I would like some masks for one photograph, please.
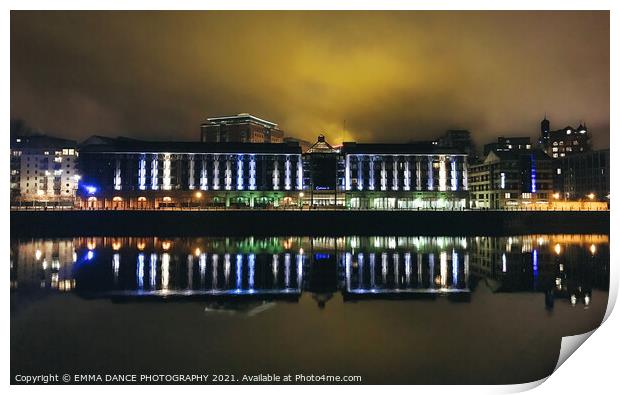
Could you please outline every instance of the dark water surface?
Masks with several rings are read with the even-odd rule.
[[[505,237],[392,237],[151,238],[109,237],[58,239],[11,239],[11,374],[83,373],[222,374],[306,374],[361,375],[363,383],[391,384],[516,383],[537,380],[551,373],[557,361],[561,337],[590,331],[600,324],[607,305],[609,277],[609,239],[607,235],[532,235]]]

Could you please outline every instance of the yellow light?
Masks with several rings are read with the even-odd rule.
[[[87,248],[90,250],[94,250],[96,247],[96,243],[93,238],[87,242]]]
[[[593,243],[590,247],[590,251],[593,256],[595,254],[597,250],[595,245]]]
[[[114,241],[112,244],[113,251],[114,250],[116,251],[120,250],[121,246],[121,242],[119,241]]]
[[[195,255],[198,256],[201,254],[201,250],[198,248],[196,248],[195,251]]]
[[[556,192],[556,193],[553,194],[553,198],[555,199],[559,199],[560,195],[560,194]]]
[[[114,196],[116,197],[113,197],[113,201],[121,201],[123,200],[122,197],[118,196]]]
[[[196,192],[195,195],[196,198],[200,199],[202,197],[202,193],[200,192]]]
[[[171,242],[169,241],[164,241],[163,243],[162,241],[162,246],[163,250],[169,250],[171,246]]]
[[[165,196],[164,198],[163,196],[163,201],[165,202],[169,202],[171,201],[171,197],[167,196]]]
[[[146,197],[140,196],[142,197],[138,197],[138,201],[146,201]]]
[[[590,193],[589,195],[588,193],[588,198],[592,200],[595,198],[595,194],[594,193]]]
[[[300,198],[303,198],[304,197],[304,193],[302,192],[300,192],[299,195]]]
[[[143,250],[145,249],[146,245],[147,244],[143,241],[139,241],[137,244],[137,248],[142,251]]]
[[[558,255],[560,255],[561,251],[561,247],[560,244],[556,244],[554,248],[555,253]]]

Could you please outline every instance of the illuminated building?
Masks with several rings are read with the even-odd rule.
[[[552,160],[543,151],[535,149],[530,151],[510,151],[499,152],[491,151],[486,157],[483,162],[475,165],[470,165],[469,174],[469,183],[471,195],[471,208],[482,209],[529,208],[533,209],[546,208],[553,192]]]
[[[42,135],[11,136],[11,159],[10,163],[11,177],[11,204],[15,206],[52,206],[56,205],[73,206],[76,191],[80,176],[77,171],[77,145],[75,141]]]
[[[251,143],[284,143],[284,133],[279,129],[277,124],[267,121],[246,113],[242,113],[235,116],[212,117],[207,119],[207,122],[201,124],[201,142],[228,142]]]
[[[581,124],[576,128],[568,126],[558,130],[550,130],[550,122],[545,117],[541,123],[541,127],[539,143],[540,147],[552,158],[560,158],[589,151],[590,149],[590,136],[587,127]]]
[[[374,209],[463,209],[467,207],[466,201],[468,197],[467,154],[452,148],[438,147],[431,143],[387,144],[364,144],[345,141],[340,151],[343,170],[339,186],[345,197],[345,204],[351,208]]]
[[[303,170],[300,148],[296,145],[280,144],[172,142],[151,142],[119,138],[94,141],[81,147],[80,156],[80,165],[83,172],[83,182],[78,194],[82,207],[105,208],[216,207],[276,207],[282,205],[297,205],[298,194],[302,190]]]

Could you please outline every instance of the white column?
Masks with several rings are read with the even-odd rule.
[[[227,158],[225,164],[225,190],[231,190],[232,188],[232,166],[230,158]]]
[[[195,155],[192,154],[188,155],[188,188],[191,190],[195,189],[195,183],[194,185],[195,175],[195,161],[194,156]]]
[[[393,156],[393,183],[392,188],[394,191],[398,191],[399,187],[398,166],[399,162],[397,156]]]
[[[301,191],[302,189],[303,191],[303,163],[301,155],[297,155],[297,190]]]
[[[357,189],[361,191],[362,190],[363,190],[364,183],[363,176],[363,156],[358,154],[357,159],[357,164],[358,168],[357,175]]]
[[[457,172],[457,167],[456,158],[452,156],[451,161],[451,190],[453,191],[457,191],[458,187]]]
[[[386,191],[387,189],[387,174],[386,170],[385,161],[383,157],[381,157],[381,189],[382,191]]]
[[[115,190],[121,190],[121,163],[120,158],[116,158],[115,163],[114,187]]]
[[[446,172],[446,168],[445,157],[441,155],[439,162],[439,190],[442,191],[446,191],[447,176]]]
[[[290,273],[291,257],[290,253],[285,253],[284,260],[284,267],[285,265],[284,272],[284,282],[285,288],[289,288],[290,286]]]
[[[285,163],[285,190],[290,190],[292,181],[291,180],[291,167],[290,156],[286,154]]]
[[[218,190],[220,189],[219,176],[219,156],[216,155],[214,158],[213,167],[213,188],[214,190]]]
[[[151,187],[153,190],[157,190],[159,188],[158,183],[158,161],[157,154],[154,154],[151,165]]]
[[[201,163],[200,184],[200,189],[203,190],[207,190],[208,188],[208,168],[206,156],[207,155],[203,155],[201,159]],[[215,184],[215,179],[216,181],[215,173],[214,171],[214,186]]]
[[[138,169],[138,186],[140,190],[145,190],[146,188],[146,159],[142,155],[139,160]]]
[[[417,156],[415,157],[416,171],[416,190],[420,191],[422,189],[421,180],[421,158]]]
[[[237,190],[243,190],[244,188],[244,168],[243,155],[237,155]]]
[[[406,157],[404,164],[403,179],[403,189],[406,191],[410,191],[411,187],[411,182],[410,161],[410,157]]]
[[[430,191],[434,190],[433,189],[433,181],[434,183],[433,176],[433,158],[432,156],[428,156],[428,172],[427,189]]]
[[[279,190],[280,179],[279,166],[278,157],[276,156],[274,160],[274,167],[272,175],[273,186],[273,190]]]
[[[370,190],[374,190],[375,188],[375,166],[374,157],[370,156],[369,159],[369,185],[368,189]]]
[[[162,189],[165,190],[170,190],[171,188],[171,155],[167,153],[165,154],[164,154],[162,178]]]
[[[463,159],[462,167],[463,166],[462,170],[463,182],[463,190],[467,191],[468,189],[468,175],[467,162],[465,156]]]
[[[250,157],[249,170],[249,179],[250,177],[249,183],[250,181],[249,189],[252,190],[256,190],[256,166],[255,155],[251,155]]]

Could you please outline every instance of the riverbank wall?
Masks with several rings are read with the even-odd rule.
[[[377,235],[460,235],[481,236],[556,233],[609,233],[610,223],[610,211],[345,211],[246,211],[240,210],[226,211],[11,211],[10,237],[127,236],[273,236],[329,236],[352,235],[368,236]]]

